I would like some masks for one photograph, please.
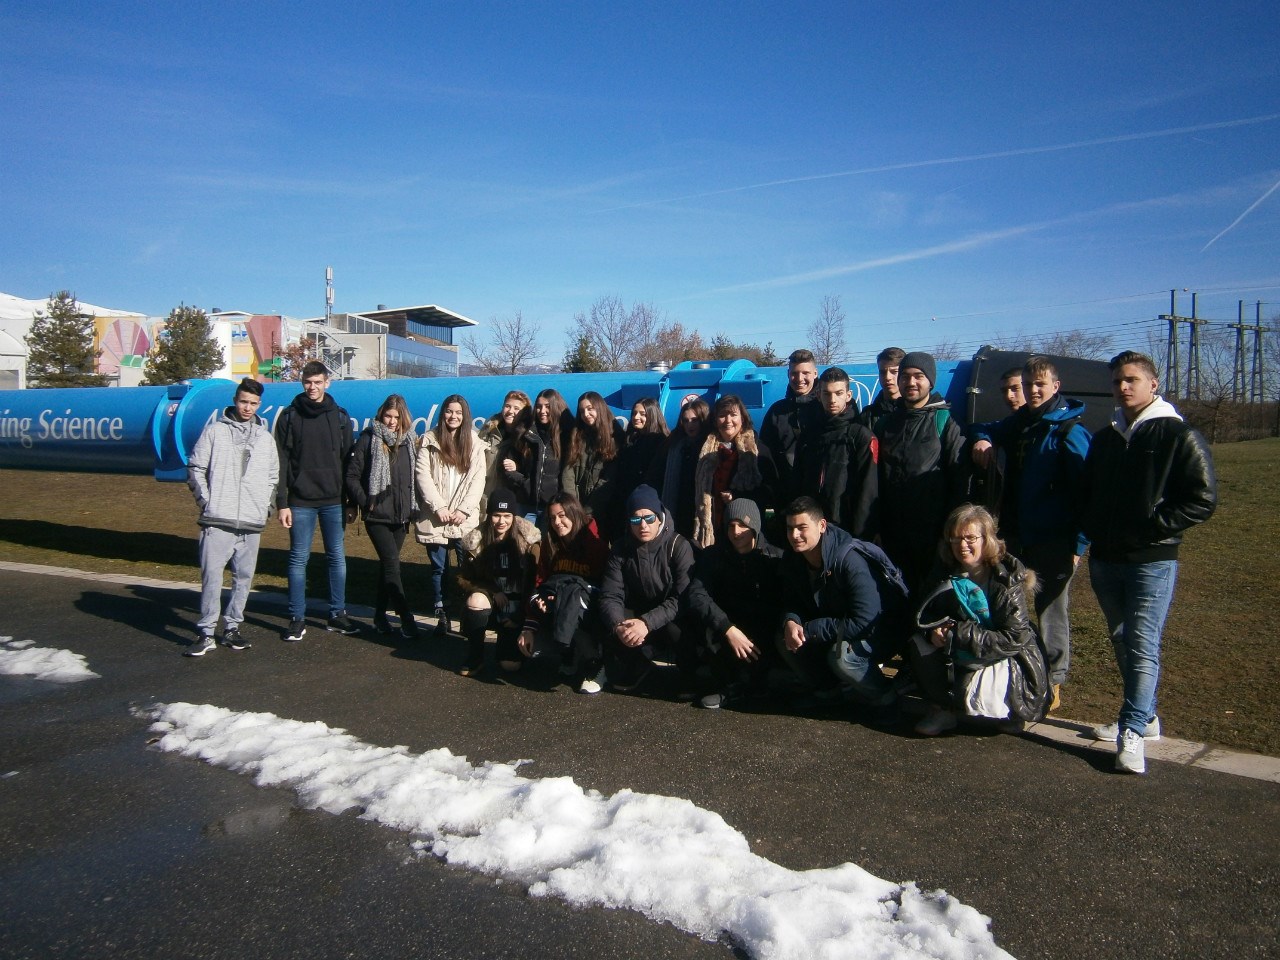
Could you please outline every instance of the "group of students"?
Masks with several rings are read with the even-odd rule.
[[[1212,513],[1217,497],[1207,445],[1161,398],[1152,361],[1129,351],[1111,361],[1117,418],[1092,438],[1080,423],[1082,405],[1063,396],[1055,365],[1040,356],[1005,376],[1010,416],[963,432],[934,388],[937,367],[929,354],[888,348],[877,357],[881,391],[860,411],[847,372],[834,366],[821,373],[806,349],[789,356],[787,395],[769,409],[758,432],[740,397],[686,400],[671,432],[655,399],[637,400],[624,430],[598,392],[583,393],[573,414],[559,392],[511,393],[477,432],[465,397],[445,398],[438,424],[418,441],[402,396],[392,394],[357,439],[348,414],[331,399],[323,365],[304,366],[301,393],[279,417],[274,438],[255,413],[262,386],[243,380],[232,406],[205,430],[190,459],[190,484],[201,508],[202,615],[190,656],[214,650],[223,568],[230,562],[234,581],[222,643],[239,650],[248,645],[238,630],[271,495],[290,534],[288,642],[306,633],[305,569],[317,524],[324,539],[330,586],[328,630],[348,634],[358,629],[346,614],[343,527],[359,511],[381,563],[373,626],[380,633],[420,634],[400,573],[400,551],[410,531],[427,548],[436,634],[448,634],[453,613],[468,644],[460,672],[470,677],[540,659],[552,663],[580,693],[636,689],[659,662],[674,664],[680,696],[708,708],[783,695],[795,706],[853,703],[874,723],[896,723],[898,699],[912,687],[932,706],[914,730],[936,736],[967,717],[1018,724],[1057,708],[1069,665],[1068,586],[1089,543],[1092,581],[1111,632],[1126,693],[1118,721],[1094,732],[1117,743],[1117,769],[1144,773],[1143,740],[1159,736],[1155,694],[1162,620],[1170,602],[1181,531]],[[496,666],[486,663],[486,631],[497,633]]]

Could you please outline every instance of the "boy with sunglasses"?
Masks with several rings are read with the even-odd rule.
[[[695,630],[682,622],[681,599],[688,587],[695,557],[688,541],[674,531],[674,525],[655,490],[646,484],[637,487],[626,501],[624,513],[629,531],[613,547],[598,597],[601,620],[607,633],[604,646],[607,677],[616,690],[630,690],[638,686],[648,673],[657,651],[673,656],[680,669],[683,687],[691,691],[695,664]]]

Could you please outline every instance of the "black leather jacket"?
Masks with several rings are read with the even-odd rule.
[[[1211,517],[1217,505],[1216,480],[1209,448],[1201,435],[1182,420],[1170,415],[1140,422],[1128,440],[1112,425],[1094,433],[1084,470],[1083,529],[1090,542],[1093,557],[1112,562],[1147,562],[1176,559],[1184,530]]]

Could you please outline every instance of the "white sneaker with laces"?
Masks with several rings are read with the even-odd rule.
[[[1145,774],[1145,742],[1143,737],[1131,730],[1125,730],[1122,736],[1117,740],[1117,752],[1115,766],[1116,772],[1139,774]]]
[[[1104,742],[1117,742],[1119,735],[1118,723],[1113,722],[1092,728],[1091,735],[1093,739]],[[1143,735],[1143,739],[1150,741],[1159,741],[1161,737],[1161,730],[1159,716],[1152,718]]]
[[[577,692],[586,695],[593,695],[602,692],[602,686],[600,682],[593,678],[588,678],[581,681]]]
[[[217,645],[213,636],[205,634],[202,634],[191,644],[187,648],[182,654],[187,657],[201,657],[216,649]]]

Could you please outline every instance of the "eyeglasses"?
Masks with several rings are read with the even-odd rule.
[[[950,537],[947,538],[949,542],[954,545],[958,545],[962,543],[967,545],[972,546],[983,540],[983,535],[964,535],[966,536]]]
[[[658,522],[658,515],[652,514],[640,516],[635,516],[628,518],[630,524],[635,525],[645,524],[646,525],[651,525]]]

